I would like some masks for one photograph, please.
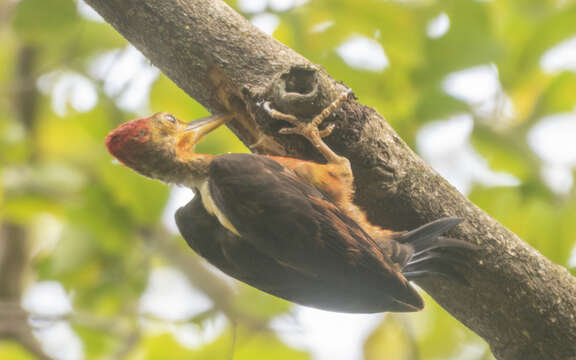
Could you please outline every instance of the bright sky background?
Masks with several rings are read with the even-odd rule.
[[[475,151],[469,140],[474,124],[471,114],[460,113],[422,127],[417,137],[417,149],[424,159],[461,191],[466,194],[474,184],[514,186],[519,182],[512,175],[492,171],[485,160]],[[332,313],[295,305],[292,316],[284,316],[274,321],[274,326],[284,341],[292,346],[309,350],[316,360],[353,360],[362,358],[362,342],[384,315],[355,315]],[[149,109],[147,102],[149,87],[159,74],[139,52],[130,46],[103,55],[92,63],[91,73],[104,81],[106,93],[119,97],[119,105],[124,109],[142,114],[169,109]],[[572,185],[572,172],[576,164],[576,148],[573,144],[576,131],[576,109],[568,113],[558,114],[544,118],[530,131],[528,138],[530,146],[545,163],[541,175],[555,192],[566,193]],[[140,312],[171,320],[184,320],[210,307],[210,300],[194,289],[177,269],[162,266],[151,273],[148,286],[140,301]],[[514,117],[514,110],[498,79],[498,68],[493,64],[486,64],[450,74],[444,81],[444,92],[470,104],[477,116],[489,116],[496,112],[505,119]],[[79,112],[89,111],[97,102],[96,89],[89,79],[77,74],[68,72],[45,74],[38,83],[40,90],[52,97],[52,106],[59,115],[66,116],[68,106]],[[354,34],[334,50],[351,67],[377,73],[394,66],[387,58],[385,49],[374,35],[374,39]],[[73,292],[65,290],[58,282],[46,281],[31,285],[23,300],[23,306],[33,314],[54,316],[67,314],[73,311]],[[37,335],[45,346],[48,353],[59,359],[74,360],[85,358],[82,344],[67,321],[32,323],[40,326]],[[143,318],[142,323],[147,329],[172,332],[186,346],[197,347],[217,337],[225,328],[226,320],[221,317],[202,325],[160,325]],[[266,33],[272,34],[280,22],[278,17],[263,10],[285,11],[306,1],[300,0],[239,0],[241,10],[253,15],[252,22]],[[576,71],[576,37],[559,44],[542,56],[540,64],[545,72],[553,73],[564,70]],[[177,233],[173,218],[174,211],[188,201],[193,195],[189,189],[174,188],[164,214],[164,222],[172,232]],[[450,31],[450,19],[444,12],[429,23],[427,30],[429,38],[440,38]],[[89,7],[79,2],[79,9],[82,15],[94,21],[103,21]],[[47,233],[45,247],[53,246],[59,237],[58,227]],[[336,24],[332,22],[317,23],[309,32],[321,32]],[[573,261],[576,264],[576,249]]]

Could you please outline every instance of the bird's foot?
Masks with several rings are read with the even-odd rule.
[[[297,134],[304,137],[316,148],[321,152],[328,162],[337,163],[347,162],[348,160],[338,155],[321,139],[330,135],[334,128],[334,124],[330,124],[325,128],[320,131],[319,125],[347,98],[351,91],[351,88],[344,92],[333,102],[309,122],[303,122],[293,115],[283,113],[277,110],[272,109],[268,101],[263,104],[264,109],[271,117],[291,123],[293,127],[282,128],[279,132],[282,134]]]

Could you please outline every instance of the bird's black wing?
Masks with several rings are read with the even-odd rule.
[[[187,205],[178,209],[175,216],[176,222],[181,234],[191,248],[205,259],[225,273],[237,279],[269,292],[279,283],[289,286],[294,283],[301,283],[306,280],[298,273],[292,273],[289,268],[283,267],[271,258],[261,253],[250,244],[228,230],[221,225],[216,217],[206,212],[201,199],[201,195],[197,194]],[[281,294],[274,294],[283,297]]]
[[[396,311],[406,311],[421,308],[423,304],[420,298],[402,275],[397,267],[384,257],[379,247],[358,224],[347,216],[328,198],[316,188],[298,179],[291,171],[275,161],[263,156],[248,154],[229,154],[219,156],[212,161],[209,172],[210,184],[210,193],[214,203],[239,232],[241,238],[263,254],[309,278],[320,279],[362,297],[376,297],[381,302],[396,303]]]
[[[315,262],[319,260],[310,258],[319,252],[328,257],[344,257],[348,248],[353,248],[367,256],[371,257],[369,243],[373,242],[360,226],[344,214],[316,188],[299,180],[291,171],[272,159],[262,156],[247,154],[230,154],[219,156],[213,160],[209,172],[210,193],[215,204],[241,235],[261,251],[272,257],[299,267],[305,271],[316,267],[306,261]]]
[[[387,288],[386,283],[375,283],[368,278],[355,284],[333,277],[324,278],[310,275],[266,255],[253,246],[251,242],[231,232],[221,225],[217,218],[207,212],[202,203],[201,195],[197,194],[195,198],[176,212],[176,222],[182,235],[190,247],[209,262],[227,274],[235,278],[270,294],[304,305],[332,311],[363,313],[390,311],[414,311],[423,305],[413,301],[409,306],[398,299],[399,295]]]

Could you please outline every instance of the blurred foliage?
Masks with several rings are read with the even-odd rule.
[[[130,79],[119,79],[113,63],[103,67],[101,60],[106,57],[119,61],[127,54],[126,43],[110,26],[87,14],[86,7],[72,0],[4,0],[0,2],[0,128],[0,220],[22,226],[33,242],[31,267],[27,285],[44,280],[57,280],[73,295],[74,310],[68,319],[80,338],[86,358],[171,359],[226,359],[233,353],[235,359],[309,359],[311,354],[288,346],[265,324],[290,311],[292,305],[242,285],[230,303],[241,316],[231,319],[219,335],[196,346],[187,344],[164,327],[149,329],[138,320],[138,303],[152,270],[159,265],[178,266],[155,250],[156,239],[169,193],[168,186],[138,176],[111,159],[102,143],[107,132],[122,122],[154,111],[169,111],[186,120],[206,116],[207,112],[163,76],[153,75],[150,88],[136,82],[154,71],[144,60]],[[323,0],[280,11],[271,2],[265,10],[280,20],[274,36],[353,88],[360,101],[379,110],[409,144],[414,145],[417,132],[424,124],[464,112],[475,117],[471,143],[493,169],[513,174],[521,184],[513,187],[474,186],[470,196],[472,200],[555,262],[567,266],[576,241],[576,198],[574,189],[562,194],[550,190],[540,175],[545,164],[526,143],[527,132],[545,116],[573,111],[576,104],[576,74],[572,71],[543,72],[540,63],[543,55],[555,45],[576,35],[576,2],[569,0],[513,0],[481,1],[463,0],[365,1]],[[388,314],[362,344],[366,359],[491,359],[484,342],[446,313],[428,297],[424,312],[410,315]],[[450,73],[490,63],[496,67],[501,87],[500,96],[508,95],[514,107],[514,115],[508,118],[497,112],[480,114],[474,105],[446,94],[443,83]],[[335,49],[356,34],[381,44],[390,65],[378,72],[350,67]],[[199,146],[199,152],[217,153],[247,151],[227,129],[219,129]],[[15,341],[0,341],[1,359],[31,358]],[[442,13],[449,18],[449,30],[441,36],[427,36],[428,25]],[[139,106],[125,106],[120,98],[144,96]],[[218,316],[223,309],[209,310],[202,319]],[[181,239],[168,239],[189,253]],[[71,77],[82,80],[83,88],[70,82]],[[230,0],[230,6],[246,9]],[[202,284],[196,283],[197,291],[203,292]],[[248,19],[259,13],[246,13]],[[197,323],[190,317],[184,323]],[[166,325],[169,319],[156,319]],[[131,86],[141,87],[134,93]]]

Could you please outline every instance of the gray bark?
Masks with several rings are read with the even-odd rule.
[[[384,227],[398,230],[409,229],[444,216],[457,216],[467,219],[449,235],[478,244],[481,248],[467,259],[468,265],[461,268],[463,276],[471,283],[467,286],[441,279],[426,279],[417,283],[452,315],[487,341],[498,359],[576,359],[576,279],[564,268],[552,263],[464,197],[412,152],[377,112],[354,101],[348,101],[329,120],[336,124],[336,131],[325,140],[338,153],[349,158],[352,163],[357,189],[356,202],[366,210],[371,221]],[[248,145],[257,143],[253,150],[263,153],[282,153],[306,159],[319,160],[319,156],[302,140],[295,136],[280,136],[276,130],[282,125],[263,116],[256,102],[266,99],[282,110],[308,117],[329,103],[343,88],[321,68],[255,28],[220,0],[87,0],[90,4],[127,39],[188,94],[214,113],[233,112],[238,118],[229,126]]]

